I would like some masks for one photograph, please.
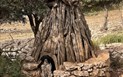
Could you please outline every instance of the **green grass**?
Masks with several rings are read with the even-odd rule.
[[[99,43],[105,44],[116,43],[123,43],[123,35],[121,34],[109,34],[99,39]]]
[[[96,50],[97,49],[98,49],[100,44],[105,44],[118,43],[123,43],[123,33],[118,33],[120,34],[115,33],[113,34],[109,34],[103,37],[101,37],[98,39],[97,40],[93,39],[92,42],[93,40],[93,44]]]
[[[92,40],[95,51],[96,50],[100,49],[99,48],[99,44],[98,40]]]

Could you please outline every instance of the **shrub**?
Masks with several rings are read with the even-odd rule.
[[[5,76],[10,77],[24,77],[21,72],[21,64],[19,59],[12,61],[8,58],[6,57],[0,56],[0,77],[7,77]]]

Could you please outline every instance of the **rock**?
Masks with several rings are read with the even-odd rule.
[[[24,48],[23,47],[22,52],[27,54],[29,52]]]
[[[83,63],[79,63],[77,64],[79,67],[83,67],[85,65]]]
[[[32,77],[41,77],[41,74],[39,70],[35,70],[37,71],[32,71],[28,74]]]
[[[106,76],[105,72],[100,70],[99,73],[98,77],[99,76],[103,77]]]
[[[93,69],[93,74],[91,74],[95,77],[97,77],[99,73],[99,69],[95,69],[94,71]]]
[[[89,72],[88,71],[84,71],[84,76],[87,76],[85,77],[89,76]]]
[[[27,71],[22,70],[22,72],[25,76],[26,74],[26,77],[41,77],[40,74],[41,76],[40,71],[41,70],[29,71],[27,73]]]
[[[4,52],[0,55],[5,56],[7,54]]]
[[[88,77],[89,75],[88,71],[74,71],[73,74],[77,76],[87,76]]]
[[[93,69],[91,68],[89,69],[88,70],[89,73],[93,71]]]
[[[29,56],[28,55],[25,59],[26,62],[34,62],[35,61],[33,57]]]
[[[82,68],[80,67],[77,68],[78,71],[82,71]]]
[[[23,51],[18,51],[19,54],[23,53],[21,52]]]
[[[55,77],[61,77],[65,72],[66,71],[56,70],[53,72],[54,76]]]
[[[77,67],[74,63],[68,62],[64,62],[63,64],[65,68],[66,69],[64,70],[71,71],[77,70],[78,66]]]
[[[26,54],[25,53],[21,53],[19,56],[20,60],[24,60],[26,58]]]
[[[14,47],[13,51],[17,51],[19,49],[16,47]]]
[[[73,75],[70,75],[72,76],[68,76],[71,77],[77,77]]]
[[[99,70],[106,72],[108,70],[105,68],[103,68]]]
[[[23,69],[28,71],[29,70],[30,71],[36,69],[37,69],[37,68],[39,64],[35,63],[24,63],[23,65]]]
[[[65,72],[64,75],[60,76],[63,77],[61,76],[65,77],[69,77],[70,76],[70,72]]]
[[[73,71],[72,73],[76,76],[84,76],[84,72],[82,71]]]
[[[85,64],[82,69],[82,70],[86,70],[85,71],[89,69],[90,68],[92,68],[88,65],[90,64]]]
[[[10,53],[14,56],[16,56],[18,54],[15,52]]]

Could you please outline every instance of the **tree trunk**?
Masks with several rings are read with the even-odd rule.
[[[28,16],[31,28],[34,34],[34,36],[35,38],[38,31],[39,27],[39,26],[42,21],[43,17],[41,15],[39,19],[37,14],[31,14],[29,15]]]
[[[36,37],[36,43],[34,51],[32,52],[32,56],[38,61],[40,60],[43,55],[48,55],[53,58],[53,59],[55,62],[56,68],[59,68],[56,66],[62,65],[64,61],[77,62],[82,62],[96,55],[94,53],[92,44],[90,31],[87,24],[86,23],[84,16],[81,12],[79,6],[79,0],[57,0],[51,10],[45,18],[43,19],[42,24],[40,27],[40,29]]]
[[[102,31],[104,31],[108,30],[108,26],[107,28],[108,22],[108,10],[106,5],[104,5],[105,12],[104,21],[103,28],[102,26],[100,30]]]

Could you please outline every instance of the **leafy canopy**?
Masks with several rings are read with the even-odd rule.
[[[0,22],[9,21],[14,21],[23,20],[23,15],[27,15],[36,14],[40,16],[42,15],[43,16],[45,14],[47,6],[46,5],[43,0],[1,0],[0,3]]]
[[[1,0],[0,3],[0,22],[6,22],[10,21],[9,22],[13,21],[24,20],[23,14],[24,15],[30,15],[35,14],[39,16],[44,16],[44,14],[46,14],[48,8],[45,2],[43,2],[48,0]],[[97,8],[97,6],[101,6],[101,7],[105,5],[110,5],[116,3],[116,4],[122,1],[123,1],[123,0],[81,0],[82,2],[83,7],[84,11],[88,10],[89,7],[89,10],[96,6]]]

